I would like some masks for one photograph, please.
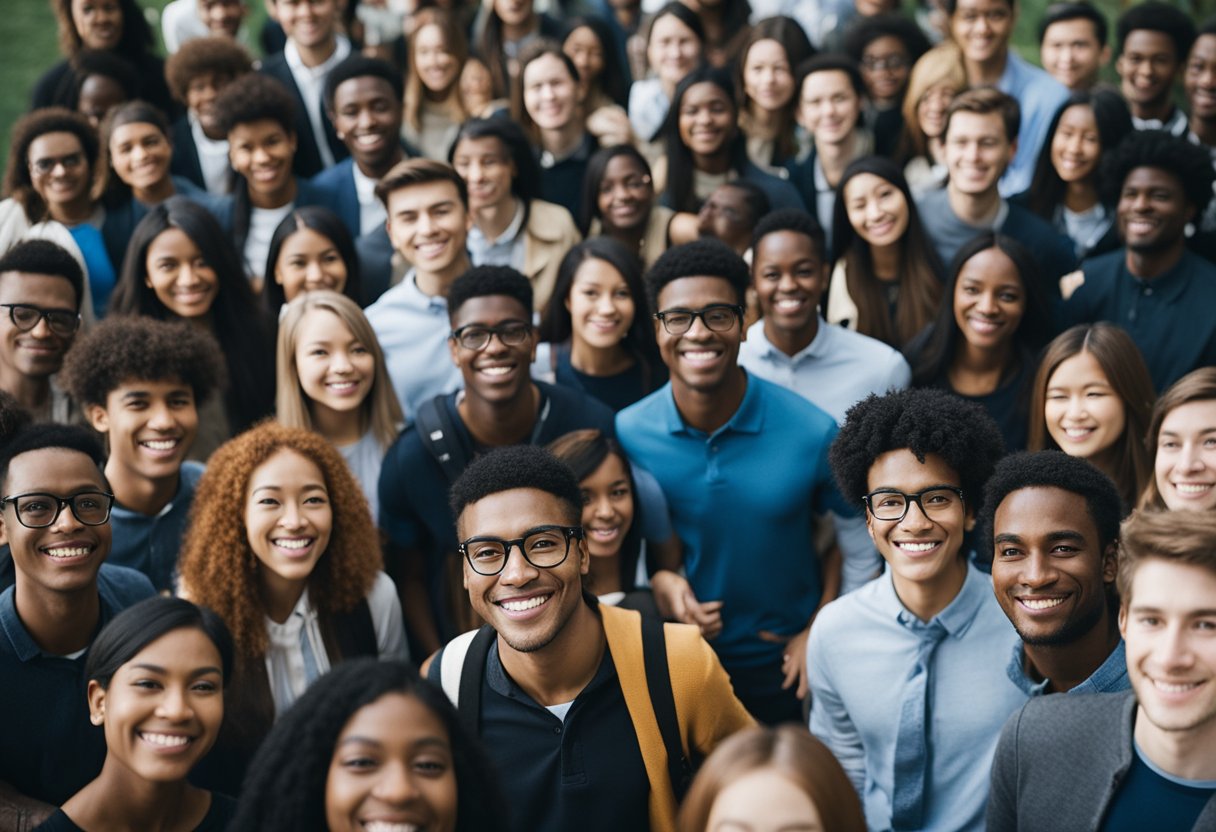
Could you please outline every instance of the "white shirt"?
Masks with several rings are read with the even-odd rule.
[[[525,210],[522,202],[517,200],[515,213],[511,222],[503,232],[493,240],[488,240],[480,229],[475,224],[468,232],[466,243],[473,266],[491,265],[509,266],[519,271],[523,270],[525,259],[525,235],[521,233],[523,226]]]
[[[360,234],[366,234],[385,224],[387,217],[386,211],[381,201],[375,197],[375,188],[378,180],[368,177],[362,173],[357,164],[352,164],[353,180],[357,198],[360,208]]]
[[[369,429],[360,439],[353,443],[338,447],[339,451],[345,459],[352,473],[361,486],[368,503],[373,518],[379,518],[378,487],[379,477],[386,449],[382,447],[374,433]]]
[[[247,275],[253,278],[261,278],[266,266],[270,242],[276,227],[293,211],[294,201],[279,208],[269,209],[251,207],[249,227],[243,252]]]
[[[336,162],[327,141],[322,118],[322,96],[325,82],[331,70],[350,54],[351,48],[349,40],[339,34],[336,38],[335,50],[328,59],[314,67],[305,66],[295,43],[289,39],[284,48],[284,56],[304,102],[319,152],[325,167],[331,166]]]
[[[229,193],[231,178],[228,141],[226,139],[216,140],[207,137],[195,113],[191,110],[188,114],[188,120],[196,148],[206,190],[214,195],[225,195]]]

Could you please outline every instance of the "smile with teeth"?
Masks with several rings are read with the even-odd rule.
[[[1064,430],[1066,436],[1071,439],[1080,440],[1088,438],[1097,428],[1081,427],[1066,427]]]
[[[192,738],[182,735],[178,735],[144,732],[138,732],[138,736],[144,741],[150,744],[168,748],[177,748],[186,746],[192,742]]]
[[[1200,686],[1203,682],[1172,683],[1162,680],[1156,679],[1152,679],[1152,684],[1158,691],[1168,694],[1180,694],[1188,692]]]
[[[719,356],[719,352],[712,350],[691,350],[683,352],[681,357],[685,360],[695,364],[701,364],[710,363],[716,360]]]
[[[501,377],[506,375],[514,369],[514,365],[496,365],[494,366],[487,366],[479,368],[480,373],[493,377]]]
[[[602,542],[610,541],[616,538],[620,531],[620,526],[611,526],[613,527],[590,528],[585,529],[588,536],[595,540]]]
[[[1053,608],[1058,606],[1066,600],[1063,596],[1056,598],[1021,598],[1017,600],[1021,605],[1032,611],[1039,611]]]
[[[418,832],[423,828],[419,825],[408,823],[398,823],[386,821],[372,820],[374,821],[363,821],[361,824],[364,830],[368,832]]]
[[[1213,488],[1213,483],[1173,483],[1174,489],[1184,495],[1198,495],[1205,494]]]
[[[803,308],[806,302],[806,298],[782,298],[775,301],[774,306],[776,311],[781,312],[789,313],[798,311]]]
[[[548,594],[520,600],[502,600],[495,602],[504,609],[511,612],[523,612],[531,610],[541,606],[547,602],[552,596],[552,594]]]
[[[337,394],[346,394],[355,392],[358,388],[359,384],[359,380],[339,380],[341,381],[327,382],[326,386],[327,389]]]
[[[271,541],[277,547],[288,550],[295,551],[301,551],[311,546],[315,539],[307,536],[302,538],[276,538]]]
[[[142,447],[155,451],[170,451],[177,447],[180,443],[180,438],[168,438],[170,439],[148,440],[144,440],[137,443]]]
[[[433,258],[442,254],[446,249],[447,245],[447,241],[435,241],[433,242],[424,242],[416,244],[416,249],[419,255],[429,258]]]
[[[354,140],[356,145],[363,149],[367,149],[381,145],[383,142],[383,136],[378,133],[355,135]]]
[[[58,547],[49,547],[42,549],[50,558],[62,560],[83,557],[88,555],[93,550],[92,546],[62,546]]]
[[[981,333],[987,334],[996,331],[1001,324],[997,321],[977,316],[967,318],[973,329]]]
[[[931,551],[941,544],[937,541],[918,542],[914,541],[901,541],[894,543],[896,547],[903,551],[914,554],[919,553],[923,553]]]

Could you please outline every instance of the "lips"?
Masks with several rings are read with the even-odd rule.
[[[359,822],[365,832],[425,832],[425,826],[413,823],[377,820],[364,820]]]
[[[153,747],[160,753],[179,753],[190,747],[194,741],[194,737],[178,733],[169,733],[137,731],[137,735],[142,742]]]
[[[936,553],[940,548],[943,543],[939,540],[926,541],[914,540],[908,540],[904,541],[895,541],[892,545],[902,554],[913,559],[922,559]]]
[[[415,243],[414,252],[419,259],[426,260],[434,260],[444,255],[447,250],[449,240],[434,240]]]
[[[1015,599],[1022,609],[1032,614],[1038,614],[1047,613],[1059,607],[1067,600],[1067,595],[1062,596],[1025,596]]]
[[[1004,325],[1003,321],[992,319],[977,315],[969,315],[966,319],[971,330],[978,334],[986,336],[992,335],[999,331]]]
[[[603,545],[614,542],[621,536],[621,526],[610,526],[608,527],[588,527],[585,531],[590,541]]]
[[[360,391],[361,383],[362,379],[340,379],[342,380],[329,381],[325,382],[325,387],[327,391],[337,396],[343,397],[357,395]]]
[[[542,593],[499,599],[492,602],[510,618],[517,620],[529,619],[538,615],[553,597],[553,592]]]
[[[96,549],[95,544],[84,541],[65,541],[38,548],[40,552],[57,564],[67,566],[75,565],[87,561]]]
[[[316,541],[315,537],[300,536],[284,537],[273,538],[271,542],[278,554],[288,560],[305,560],[311,555],[313,547]]]
[[[182,443],[181,437],[159,437],[154,439],[138,440],[137,444],[145,454],[158,458],[171,458],[175,456]]]
[[[680,352],[680,358],[683,363],[690,365],[695,369],[704,369],[711,368],[722,359],[723,353],[722,349],[708,348],[700,348],[698,349],[688,349]]]

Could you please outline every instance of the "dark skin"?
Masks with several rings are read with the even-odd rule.
[[[1163,169],[1145,166],[1133,169],[1125,179],[1117,207],[1117,220],[1120,232],[1126,243],[1126,262],[1128,270],[1137,277],[1147,279],[1158,277],[1175,266],[1185,252],[1185,225],[1196,215],[1195,207],[1187,200],[1182,182],[1177,175]],[[1142,220],[1153,227],[1146,233],[1137,231],[1136,220]]]

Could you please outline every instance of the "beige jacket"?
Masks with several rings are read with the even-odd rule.
[[[525,233],[524,273],[532,283],[534,298],[534,309],[539,312],[544,308],[552,294],[561,262],[567,252],[581,241],[581,237],[571,215],[564,207],[538,199],[531,202]]]

